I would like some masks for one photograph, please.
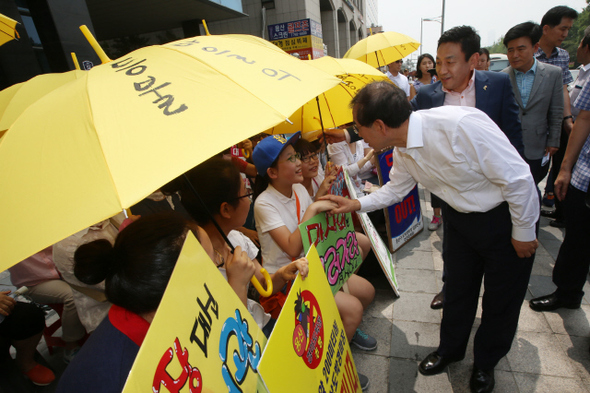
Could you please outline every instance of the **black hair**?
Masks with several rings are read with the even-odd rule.
[[[359,124],[363,126],[370,126],[378,119],[382,120],[386,125],[392,128],[398,128],[408,119],[412,110],[404,91],[392,84],[387,82],[374,82],[362,88],[352,100],[350,104],[351,108],[357,107],[356,115],[356,119]]]
[[[186,174],[187,178],[198,191],[201,199],[204,203],[205,207],[214,215],[219,213],[222,203],[226,202],[233,206],[237,206],[240,202],[238,198],[241,186],[241,178],[240,173],[236,166],[231,162],[220,157],[213,157],[190,170]],[[210,222],[211,218],[207,212],[199,199],[189,187],[184,187],[181,191],[181,200],[184,207],[193,219],[200,225],[204,225]]]
[[[546,25],[554,27],[560,24],[563,18],[577,19],[578,15],[577,11],[569,7],[561,5],[563,6],[557,6],[552,8],[546,12],[541,21],[541,29]]]
[[[433,63],[433,65],[436,64],[435,60],[432,55],[429,54],[429,53],[425,53],[421,55],[420,55],[417,62],[417,69],[415,74],[416,78],[421,79],[423,76],[423,74],[420,68],[422,60],[425,58],[429,58]]]
[[[294,150],[298,153],[303,157],[309,154],[317,153],[317,149],[315,145],[311,142],[310,142],[303,138],[300,138],[298,141],[293,144]]]
[[[590,44],[590,26],[588,26],[584,31],[584,35],[582,41],[582,47],[589,46]]]
[[[465,60],[468,62],[472,55],[479,52],[480,46],[480,37],[472,27],[468,26],[458,26],[445,31],[438,40],[438,47],[444,43],[460,43],[462,52],[465,54]]]
[[[480,56],[482,55],[486,55],[486,56],[489,62],[490,58],[490,53],[488,49],[486,48],[480,48],[479,52]]]
[[[510,41],[523,37],[527,37],[531,40],[531,45],[534,46],[538,43],[542,35],[542,31],[539,25],[533,22],[529,21],[517,25],[508,30],[503,40],[504,46],[507,48]]]
[[[158,308],[178,258],[190,224],[177,212],[169,211],[143,217],[132,223],[119,233],[113,246],[108,240],[102,239],[81,245],[74,254],[75,265],[74,273],[79,280],[89,285],[93,285],[105,280],[105,294],[110,302],[138,314],[154,311]]]

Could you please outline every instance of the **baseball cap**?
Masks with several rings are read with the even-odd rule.
[[[268,169],[286,147],[295,143],[301,136],[301,132],[299,131],[293,134],[283,134],[271,135],[261,140],[254,149],[252,155],[252,159],[256,168],[258,173],[262,176],[266,174]]]

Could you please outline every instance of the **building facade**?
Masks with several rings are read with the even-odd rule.
[[[366,0],[242,0],[243,12],[249,16],[241,17],[230,20],[208,23],[211,34],[243,33],[254,35],[269,39],[267,26],[305,19],[310,19],[321,24],[323,42],[327,48],[327,54],[334,57],[342,57],[350,47],[360,40],[366,37],[366,31],[364,11]]]

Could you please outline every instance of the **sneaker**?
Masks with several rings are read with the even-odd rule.
[[[76,348],[69,350],[64,350],[63,355],[63,359],[64,363],[69,364],[75,356],[76,356],[80,349],[80,347],[76,347]]]
[[[555,198],[553,193],[550,192],[545,194],[542,200],[542,204],[547,207],[553,207],[555,203]]]
[[[360,386],[362,390],[363,391],[367,390],[369,386],[369,378],[362,374],[357,372],[359,379]]]
[[[40,364],[36,364],[33,368],[24,374],[26,376],[30,379],[32,383],[38,386],[46,386],[55,380],[55,376],[53,372],[48,368]]]
[[[361,330],[357,328],[355,333],[352,339],[351,343],[363,350],[370,351],[377,349],[377,343],[376,339],[367,334]]]
[[[442,223],[442,217],[438,216],[433,216],[432,220],[428,227],[428,230],[433,231],[437,230],[441,225]]]

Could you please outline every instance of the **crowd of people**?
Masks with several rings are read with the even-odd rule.
[[[420,362],[419,372],[425,375],[441,374],[450,363],[463,360],[475,317],[483,280],[482,320],[474,339],[474,363],[470,383],[472,392],[491,392],[495,386],[494,367],[510,351],[534,261],[540,215],[554,216],[553,226],[565,227],[565,237],[552,274],[556,292],[530,300],[530,307],[538,312],[580,307],[590,262],[584,245],[589,236],[590,128],[590,26],[585,30],[576,53],[581,71],[570,92],[569,53],[560,47],[578,14],[570,7],[558,6],[548,11],[539,24],[527,21],[510,28],[503,37],[510,66],[500,72],[489,72],[490,53],[480,46],[480,37],[470,25],[451,28],[440,36],[436,56],[427,53],[420,55],[412,82],[402,73],[402,59],[387,65],[390,82],[369,83],[351,101],[354,123],[327,131],[320,141],[307,141],[299,132],[289,135],[262,135],[238,144],[242,157],[223,152],[183,174],[131,208],[130,218],[117,217],[95,224],[30,257],[9,269],[14,286],[28,286],[28,297],[38,304],[63,304],[62,321],[63,358],[69,365],[59,381],[57,392],[87,391],[120,392],[164,293],[187,233],[191,231],[264,333],[269,337],[296,276],[306,277],[309,270],[298,225],[321,212],[333,214],[357,211],[376,211],[402,200],[417,182],[430,191],[433,215],[428,228],[443,233],[443,290],[432,300],[431,309],[443,309],[439,347]],[[44,312],[34,305],[15,301],[8,291],[0,293],[0,338],[17,349],[16,365],[35,385],[48,385],[55,379],[53,371],[37,362],[33,356],[44,326]],[[377,340],[358,328],[376,292],[369,280],[354,274],[334,297],[349,342],[366,351],[377,349]],[[363,182],[375,178],[375,153],[394,146],[391,180],[375,192],[365,195]],[[329,190],[341,166],[349,172],[359,200],[330,195]],[[262,266],[270,273],[274,292],[269,296],[258,296],[249,286],[253,276],[263,283]],[[363,260],[370,252],[370,242],[358,226],[356,235]],[[556,211],[542,209],[542,202],[556,195]],[[544,199],[537,185],[549,174]],[[370,385],[367,376],[358,374],[363,391]]]

